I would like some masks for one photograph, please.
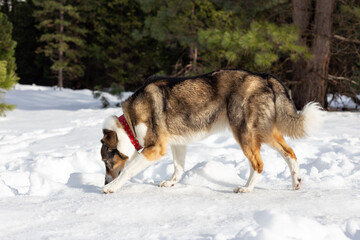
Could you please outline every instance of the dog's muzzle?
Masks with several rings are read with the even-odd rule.
[[[105,185],[111,182],[112,180],[113,182],[113,180],[112,176],[111,176],[107,174],[105,176]]]

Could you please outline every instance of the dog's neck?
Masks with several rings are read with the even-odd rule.
[[[124,116],[125,115],[121,115],[118,119],[121,124],[124,128],[124,129],[128,136],[132,144],[135,148],[138,152],[139,151],[144,147],[142,147],[134,136],[134,135],[131,129]]]

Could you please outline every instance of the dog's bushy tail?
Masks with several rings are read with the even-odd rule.
[[[302,110],[298,113],[293,103],[288,94],[283,91],[279,92],[275,91],[276,97],[275,103],[276,117],[275,123],[277,127],[281,133],[292,138],[303,138],[307,136],[312,132],[317,129],[319,129],[322,124],[324,118],[323,117],[324,113],[319,103],[314,102],[310,102],[304,106]],[[287,90],[283,87],[285,91]]]

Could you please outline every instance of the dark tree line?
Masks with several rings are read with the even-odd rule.
[[[348,95],[358,102],[356,95],[360,89],[360,3],[355,0],[245,0],[238,1],[202,0],[46,0],[0,0],[1,11],[12,24],[12,39],[18,43],[15,52],[17,75],[24,84],[54,85],[73,88],[106,88],[114,84],[126,90],[134,90],[148,77],[155,74],[160,75],[183,76],[199,74],[222,68],[242,68],[258,72],[269,72],[279,77],[289,87],[297,107],[301,108],[307,101],[317,101],[327,107],[326,93]]]

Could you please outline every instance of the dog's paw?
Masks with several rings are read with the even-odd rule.
[[[170,180],[166,180],[161,182],[160,182],[158,186],[161,187],[168,187],[166,188],[170,187],[173,187],[175,184],[176,183]]]
[[[243,186],[245,187],[238,187],[233,190],[235,193],[247,193],[252,191],[254,189],[247,187]]]
[[[299,176],[299,178],[296,178],[295,183],[293,185],[293,190],[299,190],[302,184],[302,180]]]
[[[298,173],[294,172],[292,174],[292,180],[293,190],[299,190],[302,184],[302,181],[301,177]]]
[[[109,184],[105,185],[101,190],[103,193],[108,194],[113,193],[116,191],[110,187],[112,186],[109,186]]]

